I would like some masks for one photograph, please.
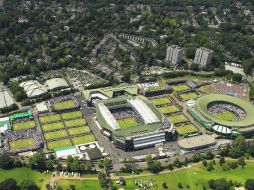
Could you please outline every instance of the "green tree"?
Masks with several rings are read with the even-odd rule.
[[[5,169],[9,169],[13,168],[14,164],[12,163],[14,163],[14,159],[8,155],[7,154],[4,154],[0,155],[0,168]]]
[[[19,186],[17,184],[16,180],[15,180],[11,178],[8,178],[6,179],[0,183],[0,189],[3,190],[18,190],[19,188]]]
[[[41,152],[37,152],[37,153],[33,155],[33,156],[29,158],[29,166],[34,169],[39,170],[41,171],[46,169],[46,161],[45,154]]]
[[[21,190],[39,190],[39,188],[32,180],[28,179],[27,179],[23,181],[22,181],[20,186],[21,188]]]

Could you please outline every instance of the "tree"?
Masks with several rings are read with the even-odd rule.
[[[39,190],[39,188],[32,180],[28,179],[27,179],[23,181],[22,180],[21,186],[20,184],[21,190]]]
[[[0,183],[0,189],[3,190],[18,190],[19,188],[17,184],[16,180],[15,180],[11,178],[8,178],[6,179]]]
[[[162,188],[164,189],[168,189],[168,187],[166,183],[164,181],[162,184]]]
[[[221,156],[219,162],[220,166],[222,166],[225,162],[225,158]]]
[[[238,165],[242,166],[243,169],[246,164],[244,157],[242,157],[238,159]]]
[[[2,154],[1,156],[0,154],[0,168],[5,169],[9,169],[13,168],[14,164],[12,163],[14,163],[14,159],[10,157],[10,156],[6,154]]]
[[[254,179],[247,179],[245,183],[245,188],[248,190],[254,190]]]
[[[203,160],[203,166],[206,167],[207,167],[207,161],[205,160]]]
[[[215,179],[217,180],[211,179],[208,181],[209,186],[211,189],[220,190],[231,190],[229,189],[233,186],[233,182],[231,181],[227,181],[223,178],[219,179]]]
[[[45,155],[41,152],[37,152],[37,153],[33,155],[33,156],[29,158],[29,166],[34,169],[39,170],[41,171],[46,169],[46,160]]]
[[[181,184],[179,181],[178,186],[178,188],[181,189],[183,188],[182,182]]]
[[[248,60],[244,60],[242,63],[243,68],[245,73],[247,74],[251,74],[251,72],[254,67],[254,59],[246,59]]]
[[[207,169],[206,167],[207,171],[212,171],[214,168],[212,163],[210,161],[207,165]]]

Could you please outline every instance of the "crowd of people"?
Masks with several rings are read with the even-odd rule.
[[[11,152],[15,152],[15,153],[28,151],[40,148],[41,146],[44,142],[41,133],[33,129],[26,129],[28,130],[11,131],[7,131],[4,133],[5,141],[5,148]],[[30,139],[28,138],[33,138],[34,140],[34,144],[30,147],[29,147],[22,149],[14,150],[10,150],[9,146],[9,142],[18,141],[16,140],[23,139]]]
[[[217,83],[215,83],[213,85],[214,89],[216,93],[225,94],[234,94],[234,96],[241,97],[246,97],[247,93],[247,90],[245,85],[232,84],[225,81]]]
[[[246,116],[246,114],[244,110],[243,110],[239,107],[235,105],[227,103],[222,103],[223,102],[219,103],[213,103],[209,105],[208,106],[208,110],[210,114],[214,114],[226,112],[227,111],[232,112],[237,116],[238,120],[241,120],[245,118]]]
[[[115,118],[117,120],[125,119],[128,118],[135,117],[136,114],[133,109],[129,108],[116,108],[118,109],[114,109],[110,110],[112,114]]]

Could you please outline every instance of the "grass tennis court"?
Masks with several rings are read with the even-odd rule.
[[[63,139],[61,140],[48,142],[47,145],[48,149],[51,150],[58,148],[66,147],[68,146],[72,146],[72,144],[70,140],[71,139]]]
[[[64,126],[63,122],[57,122],[55,123],[45,124],[41,126],[41,127],[44,132],[47,131],[58,129],[60,129],[64,127]]]
[[[162,105],[171,103],[171,100],[170,99],[166,97],[161,97],[163,98],[156,98],[151,100],[151,102],[155,105]]]
[[[16,123],[13,125],[13,129],[14,131],[17,130],[22,130],[26,129],[35,128],[36,124],[35,125],[35,121],[26,121],[28,122]]]
[[[90,128],[87,126],[82,126],[80,127],[68,129],[68,133],[71,135],[75,135],[79,134],[86,133],[90,132]]]
[[[53,114],[55,115],[43,116],[39,117],[39,121],[42,123],[46,123],[50,122],[57,121],[61,120],[60,114]]]
[[[190,87],[186,84],[183,84],[179,85],[173,85],[172,88],[174,91],[178,92],[190,89]]]
[[[188,93],[184,93],[180,95],[179,96],[185,101],[192,99],[196,99],[198,96],[198,94],[194,92],[190,92]]]
[[[67,126],[65,127],[72,127],[77,126],[86,125],[86,123],[87,123],[85,119],[81,118],[80,119],[70,120],[64,121],[65,125]]]
[[[20,149],[32,147],[34,144],[35,143],[33,138],[28,138],[30,139],[20,139],[15,141],[9,142],[10,148],[12,150],[18,150]]]
[[[65,101],[59,102],[53,104],[53,108],[56,110],[61,110],[73,108],[75,107],[75,104],[73,100],[69,100]]]
[[[179,135],[184,135],[193,133],[198,132],[198,131],[197,127],[192,124],[189,124],[185,125],[181,125],[183,126],[176,127],[176,130]]]
[[[87,143],[91,142],[96,141],[95,137],[91,134],[90,135],[86,135],[72,138],[72,141],[74,145]]]
[[[180,123],[188,121],[188,119],[185,115],[181,114],[177,115],[171,116],[168,117],[169,122],[174,123],[172,124]]]
[[[138,125],[138,124],[135,118],[134,117],[130,117],[132,118],[129,118],[118,120],[117,121],[120,127],[123,128],[134,127]]]
[[[66,130],[61,130],[59,131],[49,132],[44,134],[44,138],[47,140],[59,138],[68,136],[68,134]]]
[[[177,106],[173,105],[169,106],[163,107],[159,107],[159,109],[163,114],[167,114],[174,113],[180,111],[180,110]]]
[[[214,117],[218,119],[230,121],[237,121],[238,118],[237,117],[235,114],[229,111],[226,111],[224,112],[213,114]]]
[[[75,112],[70,112],[61,114],[62,119],[67,120],[65,119],[70,119],[82,117],[82,113],[79,111],[73,111]]]

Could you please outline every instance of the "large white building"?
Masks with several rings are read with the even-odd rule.
[[[209,49],[202,47],[200,49],[199,47],[196,51],[195,57],[194,59],[194,63],[200,65],[201,67],[208,66],[206,65],[210,64],[210,62],[212,57],[213,51]]]
[[[169,46],[167,49],[166,57],[166,61],[171,62],[172,65],[178,65],[182,59],[184,52],[183,48],[179,47],[181,46],[174,45],[173,46]]]

